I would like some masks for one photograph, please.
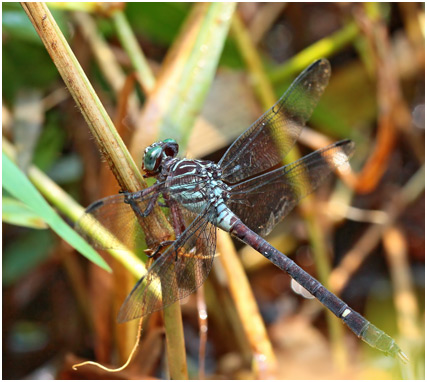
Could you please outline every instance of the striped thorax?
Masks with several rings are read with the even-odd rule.
[[[237,219],[234,214],[228,208],[225,203],[229,197],[230,187],[225,184],[221,179],[222,173],[221,168],[214,162],[203,160],[180,159],[175,157],[178,151],[178,146],[176,142],[172,140],[157,142],[146,149],[144,157],[144,169],[149,176],[154,176],[160,181],[165,181],[164,192],[172,199],[188,210],[197,214],[202,212],[209,206],[215,210],[216,214],[212,223],[226,231],[230,230],[233,223]]]

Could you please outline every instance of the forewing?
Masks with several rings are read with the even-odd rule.
[[[231,195],[227,203],[230,209],[253,231],[263,236],[271,232],[275,225],[283,219],[295,206],[301,199],[316,189],[335,168],[348,166],[348,160],[354,150],[354,143],[348,140],[344,140],[331,145],[310,154],[293,163],[240,183],[232,187]]]
[[[147,274],[140,279],[123,304],[118,315],[118,322],[124,322],[135,319],[161,309],[187,296],[197,289],[206,279],[211,269],[216,247],[216,228],[210,223],[212,211],[208,209],[198,216],[176,240],[173,244],[166,249],[148,270]]]
[[[293,146],[307,120],[311,115],[329,81],[331,69],[328,61],[324,59],[315,62],[301,73],[275,105],[263,115],[233,142],[219,163],[223,171],[223,180],[234,183],[260,173],[280,163]]]
[[[95,247],[101,249],[108,249],[129,250],[134,251],[145,247],[145,236],[137,217],[138,210],[142,213],[146,210],[149,202],[153,196],[153,193],[149,193],[143,197],[138,198],[133,200],[133,209],[126,199],[133,194],[127,193],[123,193],[104,198],[95,202],[88,207],[83,215],[76,223],[75,228],[85,239]]]

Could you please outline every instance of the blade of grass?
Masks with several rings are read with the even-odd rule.
[[[24,227],[38,229],[45,229],[49,226],[36,214],[23,203],[13,198],[3,196],[2,201],[2,221],[11,224]]]
[[[33,183],[52,204],[65,215],[74,222],[81,217],[85,209],[81,206],[54,182],[35,166],[30,166],[28,170],[28,177]],[[138,279],[148,272],[144,264],[133,252],[123,250],[106,250],[110,255],[124,266],[134,277]],[[126,336],[128,346],[133,339],[133,345],[136,334],[136,327],[134,331],[132,325],[126,325],[118,329],[122,335]],[[16,157],[15,148],[3,138],[2,146],[7,155],[12,158]],[[65,266],[67,267],[74,261],[65,255]],[[126,352],[125,359],[130,352]],[[75,278],[75,275],[70,275],[70,277]],[[123,299],[127,296],[125,295]]]
[[[80,252],[91,261],[105,270],[111,272],[111,269],[102,257],[77,234],[52,208],[41,195],[25,175],[10,159],[3,151],[2,154],[2,185],[9,193],[22,202],[32,211],[41,218],[61,237]]]
[[[80,205],[60,187],[45,174],[33,165],[28,168],[28,178],[46,199],[58,209],[62,213],[73,222],[77,221],[81,217],[84,212],[84,208]],[[137,277],[141,277],[146,271],[145,267],[143,262],[131,252],[109,250],[108,252],[119,261],[131,272]],[[2,146],[3,151],[13,162],[16,155],[16,152],[13,146],[3,137]]]
[[[137,77],[146,94],[150,94],[154,87],[156,80],[135,36],[123,11],[118,11],[113,13],[112,18],[118,34],[118,36],[123,47],[127,53],[137,73]]]
[[[178,38],[168,53],[160,73],[157,79],[157,83],[145,105],[138,124],[139,128],[136,132],[131,148],[132,154],[140,159],[144,145],[143,143],[150,144],[159,138],[175,138],[184,150],[196,117],[200,111],[208,91],[211,85],[228,30],[232,13],[235,7],[235,3],[199,3],[194,5],[192,10],[182,29]]]

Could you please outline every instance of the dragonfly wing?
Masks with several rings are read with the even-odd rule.
[[[283,219],[295,206],[301,199],[316,189],[335,168],[345,167],[354,150],[354,143],[349,140],[343,140],[312,153],[295,162],[233,186],[227,205],[250,229],[263,236],[271,232],[275,225]]]
[[[294,145],[303,127],[311,115],[329,81],[331,71],[329,62],[324,59],[315,62],[299,75],[276,104],[263,115],[234,141],[222,158],[219,163],[223,171],[223,180],[231,183],[235,183],[266,170],[282,162],[285,156]]]
[[[133,199],[132,205],[126,202],[129,197],[138,193],[123,193],[107,197],[99,200],[90,205],[80,219],[76,222],[75,227],[76,231],[95,247],[101,249],[137,250],[145,247],[145,236],[137,217],[137,213],[143,213],[152,199],[155,195],[155,188],[151,192],[149,191],[143,196]]]
[[[119,312],[118,322],[125,322],[162,309],[187,296],[197,289],[206,279],[212,267],[216,245],[216,227],[211,224],[211,209],[206,209],[204,213],[200,214],[175,241],[159,257],[148,270],[147,274],[140,279],[126,299]]]

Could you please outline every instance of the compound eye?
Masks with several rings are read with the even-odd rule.
[[[144,156],[144,168],[147,170],[152,172],[158,170],[159,167],[161,162],[163,150],[164,149],[160,146],[156,146],[147,150]]]

